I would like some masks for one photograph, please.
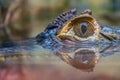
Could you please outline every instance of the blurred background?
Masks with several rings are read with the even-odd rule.
[[[48,23],[53,21],[58,15],[67,10],[71,8],[77,8],[78,12],[79,13],[84,10],[86,9],[90,9],[93,11],[93,15],[97,20],[100,24],[102,24],[114,26],[119,26],[120,24],[119,22],[120,18],[120,1],[118,0],[97,0],[99,1],[93,0],[72,0],[59,0],[61,1],[55,0],[33,0],[0,0],[0,39],[7,40],[13,39],[14,40],[19,40],[24,38],[33,37],[40,33],[40,32],[44,30],[44,29],[48,24]]]
[[[119,26],[120,24],[120,0],[0,0],[0,40],[6,40],[4,41],[13,40],[19,40],[26,39],[32,37],[34,37],[45,29],[48,24],[49,23],[53,21],[58,15],[67,10],[71,8],[77,8],[79,14],[83,10],[87,9],[91,9],[93,13],[93,15],[97,20],[100,24],[114,26]],[[0,80],[10,80],[120,80],[120,66],[119,57],[120,56],[116,55],[113,57],[108,57],[104,59],[100,60],[100,61],[95,68],[95,71],[90,73],[84,72],[81,71],[72,67],[61,61],[53,64],[32,65],[22,65],[22,68],[17,66],[19,66],[20,65],[9,67],[3,67],[3,69],[0,69],[0,73],[3,77],[0,76]],[[4,78],[3,74],[7,76],[8,77]],[[5,74],[3,73],[6,71],[8,72]],[[19,68],[14,68],[17,67]]]

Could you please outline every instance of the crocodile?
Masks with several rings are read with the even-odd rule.
[[[33,38],[21,41],[10,41],[6,42],[2,41],[0,43],[0,55],[1,57],[18,56],[27,55],[31,55],[35,53],[42,54],[44,54],[44,51],[47,50],[51,52],[53,54],[57,56],[68,64],[76,68],[89,71],[93,70],[93,69],[100,58],[101,57],[103,57],[111,55],[115,53],[116,52],[120,52],[120,45],[119,47],[120,41],[120,28],[116,27],[117,28],[113,27],[104,25],[100,25],[97,21],[92,15],[92,11],[88,9],[78,14],[76,9],[75,8],[64,12],[56,18],[53,22],[49,23],[45,30]]]

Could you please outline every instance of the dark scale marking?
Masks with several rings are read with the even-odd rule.
[[[17,43],[16,43],[12,41],[5,42],[1,41],[0,44],[0,48],[9,47],[17,46]]]
[[[53,29],[58,28],[57,26],[52,24],[48,24],[48,27],[44,30],[49,30]]]
[[[107,36],[102,33],[100,33],[102,36],[108,40],[112,41],[113,39],[108,36]]]

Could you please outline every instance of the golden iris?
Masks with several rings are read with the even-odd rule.
[[[78,37],[85,38],[86,38],[93,35],[94,33],[94,26],[90,23],[86,21],[83,21],[76,24],[71,25],[73,26],[73,30],[76,36],[77,35]]]

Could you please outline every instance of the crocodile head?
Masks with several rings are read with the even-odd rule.
[[[108,27],[101,26],[97,23],[96,19],[92,16],[92,11],[90,10],[86,10],[82,12],[82,13],[78,15],[76,12],[76,9],[72,9],[63,13],[59,16],[51,23],[48,26],[45,30],[45,31],[40,34],[36,37],[38,44],[39,44],[43,47],[51,50],[64,61],[72,66],[83,70],[92,71],[95,65],[99,59],[99,53],[101,52],[101,53],[105,51],[110,48],[109,44],[110,41],[110,44],[113,40],[117,40],[119,37],[110,33],[108,33],[105,31],[107,28]],[[97,50],[97,47],[99,47],[99,44],[101,45],[101,43],[99,43],[97,42],[102,42],[101,51]],[[104,47],[103,44],[107,42],[103,40],[107,40],[109,41],[107,45],[106,43]],[[112,48],[113,49],[115,49],[114,45]],[[109,30],[109,31],[113,32],[110,30]],[[109,49],[108,52],[110,51]]]

